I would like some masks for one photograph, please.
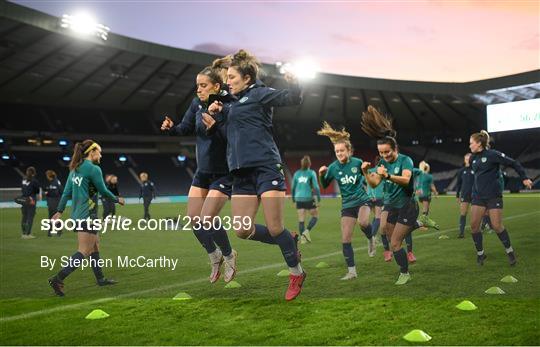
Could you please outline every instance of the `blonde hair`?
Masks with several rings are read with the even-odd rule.
[[[490,148],[489,142],[490,144],[490,137],[489,133],[485,130],[481,130],[480,132],[472,134],[471,137],[475,142],[479,142],[485,150]]]
[[[340,143],[344,143],[348,150],[352,150],[352,145],[350,141],[350,133],[346,131],[344,127],[339,131],[335,129],[328,123],[325,120],[321,129],[316,133],[319,135],[328,137],[334,145]]]
[[[423,172],[428,173],[430,172],[430,166],[427,162],[423,161],[422,160],[419,164],[420,171],[421,169]]]

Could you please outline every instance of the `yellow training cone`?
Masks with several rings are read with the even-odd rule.
[[[491,287],[484,292],[487,294],[505,294],[505,293],[501,288],[497,287]]]
[[[473,303],[471,301],[465,300],[463,301],[457,305],[456,304],[456,308],[457,308],[464,311],[469,311],[476,310],[477,308],[477,306]]]
[[[325,262],[320,262],[314,267],[319,268],[329,268],[329,264]]]
[[[290,275],[290,274],[289,270],[282,270],[276,275],[279,277],[286,277]]]
[[[189,300],[193,298],[188,294],[189,293],[184,292],[179,292],[174,298],[173,296],[173,300],[182,300],[180,301]]]
[[[429,341],[433,338],[423,331],[418,329],[415,329],[410,332],[404,336],[402,337],[406,340],[410,342],[425,342]]]
[[[508,275],[504,277],[499,281],[506,283],[515,283],[519,281],[514,277],[510,275]]]
[[[241,283],[240,285],[239,283],[235,281],[232,281],[228,283],[225,286],[225,288],[230,289],[239,288],[241,287]]]
[[[86,316],[85,319],[95,320],[97,319],[101,319],[109,317],[109,314],[104,311],[100,309],[95,309]]]

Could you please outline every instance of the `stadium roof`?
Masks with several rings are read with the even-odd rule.
[[[182,114],[195,92],[194,80],[197,73],[217,56],[160,45],[110,33],[106,42],[96,37],[82,39],[61,28],[59,18],[11,3],[0,2],[0,102],[101,108],[147,110],[157,117],[164,112]],[[444,83],[391,80],[322,74],[305,86],[305,101],[301,107],[281,109],[275,117],[297,121],[320,119],[344,123],[358,116],[370,103],[393,115],[400,129],[419,130],[436,127],[451,130],[477,129],[482,126],[486,103],[491,103],[536,98],[540,93],[540,69],[530,72],[498,78],[464,83]],[[264,81],[271,86],[280,86],[283,82],[274,66],[265,65],[267,75]],[[516,86],[524,86],[517,89],[503,89]]]

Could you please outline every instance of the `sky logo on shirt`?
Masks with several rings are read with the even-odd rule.
[[[73,184],[74,184],[80,187],[82,183],[83,177],[79,176],[75,176],[71,178],[73,179],[72,180]]]
[[[349,184],[356,184],[357,178],[357,176],[353,176],[345,175],[345,177],[342,177],[340,180],[342,185]]]
[[[299,177],[298,182],[301,183],[306,183],[308,182],[308,178],[303,176],[301,177]]]
[[[486,157],[482,157],[481,159],[482,163],[483,163],[487,162],[487,158]]]

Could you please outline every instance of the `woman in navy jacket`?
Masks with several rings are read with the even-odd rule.
[[[522,180],[523,185],[528,189],[532,189],[532,181],[528,179],[523,168],[520,163],[498,151],[489,149],[489,142],[490,136],[484,129],[478,133],[472,134],[470,138],[470,149],[473,154],[470,160],[472,169],[474,173],[474,183],[472,192],[471,225],[472,236],[477,252],[477,263],[482,266],[487,256],[484,254],[482,234],[480,230],[480,226],[482,218],[487,210],[494,230],[505,248],[511,266],[516,265],[516,257],[510,242],[509,234],[502,223],[502,211],[503,207],[502,188],[499,178],[500,164],[511,166],[519,175]]]
[[[232,209],[233,218],[239,218],[244,222],[246,217],[250,222],[233,225],[237,234],[241,238],[279,245],[290,271],[289,285],[285,297],[290,301],[299,295],[306,275],[299,262],[299,254],[295,240],[291,234],[284,226],[285,181],[280,154],[273,137],[272,126],[273,107],[299,105],[302,101],[300,88],[295,78],[288,73],[285,78],[289,84],[289,89],[278,90],[264,86],[258,79],[259,63],[256,58],[245,51],[241,50],[232,57],[232,61],[227,73],[227,82],[230,93],[236,97],[227,110],[220,102],[214,102],[209,108],[210,115],[215,116],[220,112],[225,113],[227,136],[227,162],[233,176]],[[266,225],[253,223],[261,201]]]
[[[172,120],[168,117],[163,121],[161,130],[168,131],[172,135],[196,135],[197,163],[197,169],[188,196],[188,212],[193,232],[209,256],[211,264],[211,273],[209,279],[212,284],[221,277],[221,264],[225,264],[224,281],[229,282],[235,277],[237,269],[236,263],[237,253],[231,247],[226,231],[220,223],[214,223],[214,219],[219,217],[219,213],[230,196],[232,187],[232,178],[229,173],[226,157],[227,142],[225,137],[219,135],[209,136],[206,132],[206,126],[203,122],[203,115],[211,94],[225,93],[223,89],[224,83],[221,75],[221,71],[228,60],[224,58],[216,61],[213,66],[206,67],[196,76],[197,92],[198,97],[194,98],[181,123],[175,126]]]

